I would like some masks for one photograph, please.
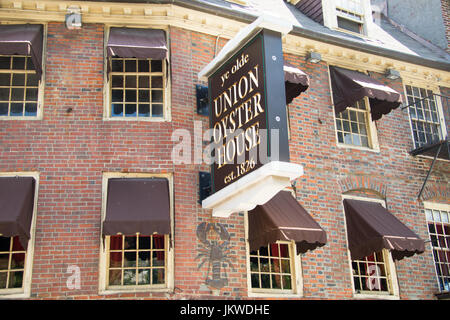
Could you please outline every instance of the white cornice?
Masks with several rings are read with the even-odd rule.
[[[125,6],[121,3],[88,1],[32,0],[0,0],[0,23],[35,22],[45,23],[52,22],[63,22],[69,6],[80,6],[83,23],[95,23],[128,26],[177,27],[214,36],[219,36],[224,39],[232,39],[237,33],[248,25],[238,21],[170,4],[157,4],[129,3]],[[303,56],[309,51],[316,51],[322,54],[322,60],[330,64],[360,68],[368,71],[384,73],[386,68],[393,68],[399,71],[403,79],[428,83],[432,86],[445,86],[450,87],[450,72],[436,69],[399,60],[384,57],[338,46],[315,40],[289,34],[283,38],[283,49],[285,53]]]

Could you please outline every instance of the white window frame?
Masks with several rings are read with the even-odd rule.
[[[404,95],[405,99],[407,99],[407,93],[406,86],[416,87],[416,88],[429,90],[436,94],[440,95],[441,93],[438,86],[430,86],[429,84],[421,83],[416,83],[413,81],[403,81],[403,85]],[[437,108],[440,125],[441,132],[442,136],[441,138],[448,136],[444,115],[442,103],[441,98],[438,96],[436,100],[435,100]],[[411,116],[410,112],[410,108],[408,106],[408,118],[410,130],[412,144],[414,149],[417,148],[414,137]],[[431,158],[433,157],[422,155],[419,155],[420,157]]]
[[[351,253],[349,249],[347,228],[345,212],[344,206],[342,205],[342,213],[344,218],[345,234],[348,257],[348,262],[351,281],[352,290],[354,298],[363,299],[377,299],[396,300],[400,300],[399,292],[398,277],[397,279],[396,267],[390,251],[383,249],[383,256],[389,260],[385,262],[386,267],[386,271],[391,277],[390,281],[392,285],[391,292],[390,294],[377,294],[357,293],[355,290],[355,286],[352,271],[352,262]],[[379,203],[384,207],[386,207],[386,203],[385,200],[372,198],[353,195],[347,194],[342,194],[342,203],[345,199],[349,199]]]
[[[109,58],[107,54],[107,44],[109,37],[111,27],[122,27],[150,29],[157,28],[164,31],[166,35],[168,49],[169,51],[168,55],[170,56],[170,33],[168,27],[163,28],[155,26],[147,26],[143,27],[139,26],[129,26],[108,24],[104,28],[104,34],[105,34],[103,47],[104,53],[104,78],[103,99],[104,103],[103,112],[103,121],[122,121],[155,122],[171,122],[171,79],[170,75],[171,66],[170,62],[166,64],[166,60],[163,60],[163,117],[137,117],[111,117],[111,110],[112,98],[111,89],[111,84],[109,80],[110,76],[107,71],[108,69]]]
[[[25,260],[23,282],[22,288],[4,289],[0,289],[0,299],[13,299],[30,298],[31,294],[32,273],[35,241],[36,226],[37,206],[38,201],[39,179],[39,172],[0,172],[0,177],[31,177],[35,179],[35,183],[34,200],[32,217],[30,231],[30,239],[26,251]]]
[[[367,37],[371,35],[373,27],[372,11],[371,7],[370,0],[361,0],[362,14],[361,13],[362,21],[360,22],[362,25],[362,33],[357,33],[344,29],[338,27],[338,23],[337,18],[339,14],[337,8],[335,0],[322,0],[322,5],[324,24],[328,28],[362,37]],[[346,19],[352,21],[357,21],[352,19],[343,17]]]
[[[439,203],[435,202],[425,201],[423,202],[424,208],[424,213],[426,209],[427,210],[434,210],[445,211],[449,213],[450,213],[450,204]],[[432,243],[430,243],[431,248],[435,275],[436,275],[436,279],[437,285],[439,289],[439,292],[442,292],[440,288],[439,279],[439,277],[437,273],[436,266],[434,258],[433,249]],[[425,219],[427,226],[426,225],[427,229],[428,237],[431,240],[428,228],[428,221],[426,217],[426,212],[425,214]]]
[[[378,153],[380,152],[380,148],[376,126],[375,121],[372,120],[371,110],[371,106],[368,97],[364,97],[365,102],[367,109],[367,115],[366,119],[367,123],[367,134],[369,141],[369,147],[366,147],[340,143],[338,137],[338,133],[336,121],[336,117],[331,79],[329,68],[328,65],[328,71],[329,87],[333,109],[333,121],[335,137],[336,145],[338,148],[347,149],[352,149],[368,151]],[[359,70],[351,69],[347,67],[343,67],[349,70],[357,71],[366,74],[365,72]]]
[[[36,24],[39,24],[43,26],[43,32],[42,55],[42,67],[41,65],[42,71],[41,78],[39,82],[38,89],[37,111],[36,116],[0,116],[0,121],[12,121],[10,120],[28,121],[43,120],[44,91],[45,92],[45,77],[47,49],[47,40],[48,24],[46,23],[40,22]],[[16,56],[16,55],[2,55],[5,56]],[[14,24],[19,24],[19,22],[14,22]],[[30,23],[28,22],[22,22],[25,23]],[[18,57],[22,55],[17,55]]]
[[[301,254],[297,255],[296,252],[296,245],[294,241],[276,241],[279,243],[288,244],[291,263],[292,290],[286,292],[276,289],[256,289],[252,288],[251,282],[250,259],[250,246],[248,238],[249,227],[248,224],[248,212],[244,211],[244,217],[245,233],[246,259],[247,281],[248,297],[261,298],[288,298],[286,297],[298,298],[303,296],[303,277],[301,263]]]
[[[173,292],[174,288],[174,220],[173,185],[173,175],[170,173],[165,174],[149,173],[130,173],[108,172],[104,172],[102,179],[102,203],[101,220],[100,245],[99,270],[99,294],[103,295],[138,292],[167,292],[165,293]],[[137,286],[128,285],[121,288],[116,287],[112,288],[108,288],[107,280],[108,252],[105,247],[107,243],[106,238],[103,237],[103,222],[106,216],[107,192],[109,179],[118,178],[164,178],[168,180],[169,184],[171,235],[166,243],[167,247],[166,285],[163,288],[159,286],[152,288],[136,285]]]

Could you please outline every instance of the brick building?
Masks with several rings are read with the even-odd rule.
[[[253,1],[197,0],[153,1],[66,1],[0,0],[0,297],[35,299],[207,299],[212,298],[235,299],[277,298],[296,299],[435,299],[445,297],[450,285],[450,173],[447,134],[450,130],[448,98],[450,94],[450,57],[447,52],[399,26],[381,11],[372,11],[370,1]],[[326,233],[326,240],[298,254],[302,239],[283,238],[255,249],[248,240],[254,212],[236,212],[227,218],[216,218],[199,203],[199,172],[209,172],[209,164],[194,159],[207,143],[200,137],[209,126],[209,118],[197,112],[197,85],[207,85],[197,76],[230,39],[259,16],[268,12],[293,24],[293,30],[282,38],[284,63],[308,76],[308,85],[287,104],[290,162],[303,165],[304,174],[293,181],[291,189],[304,213]],[[400,228],[425,247],[397,248],[392,239],[406,235],[377,234],[386,246],[377,252],[356,258],[350,250],[351,217],[365,208],[373,208],[373,216]],[[381,92],[399,93],[402,102],[376,116],[375,99],[368,90],[353,104],[337,111],[338,88],[331,71],[347,76],[354,85],[358,76]],[[192,148],[185,162],[173,162],[173,148],[184,138]],[[149,49],[121,47],[121,41],[159,44]],[[442,0],[443,14],[448,42],[448,1]],[[270,216],[271,208],[259,205],[256,209]],[[364,219],[355,223],[366,223],[375,233],[380,231]],[[129,221],[122,214],[134,206],[137,210],[129,213]]]

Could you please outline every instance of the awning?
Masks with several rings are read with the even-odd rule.
[[[369,98],[372,120],[376,120],[381,119],[382,115],[387,114],[402,104],[402,97],[400,93],[365,74],[359,72],[336,67],[330,66],[330,75],[333,94],[333,100],[336,114],[342,112],[347,108],[351,106],[358,101],[367,96]]]
[[[103,225],[103,235],[114,235],[118,233],[126,235],[133,235],[137,233],[148,235],[156,233],[161,234],[170,234],[170,208],[169,187],[167,179],[161,178],[113,178],[108,180],[108,185],[106,215]]]
[[[30,177],[0,177],[0,235],[6,237],[11,237],[18,236],[21,244],[26,250],[30,234],[31,224],[34,204],[35,182],[34,178]]]
[[[31,56],[37,75],[41,78],[42,72],[42,57],[43,35],[43,25],[19,24],[21,25],[0,25],[0,54],[5,55],[22,55]]]
[[[399,260],[416,254],[423,253],[425,249],[424,245],[424,241],[380,204],[374,202],[345,199],[344,206],[347,226],[348,240],[350,252],[353,260],[358,260],[384,249],[390,250],[394,259]]]
[[[114,28],[113,26],[110,30],[107,46],[107,53],[108,57],[115,56],[126,58],[141,58],[143,59],[148,58],[160,60],[166,59],[168,51],[165,34],[164,30],[154,29],[120,28]]]
[[[248,212],[249,242],[251,251],[256,250],[271,243],[278,241],[295,241],[297,248],[297,254],[320,247],[326,244],[327,240],[326,232],[320,226],[306,211],[288,191],[281,191],[264,205],[260,205]]]
[[[285,82],[286,104],[288,104],[292,102],[294,98],[301,94],[303,92],[307,90],[309,86],[309,79],[308,75],[301,70],[290,65],[285,62],[283,69],[284,70]]]

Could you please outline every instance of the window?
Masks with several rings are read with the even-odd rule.
[[[362,34],[364,33],[364,28],[363,30],[364,22],[364,10],[362,4],[360,0],[337,0],[336,3],[336,10],[337,26],[338,28],[357,33]]]
[[[338,141],[341,144],[361,147],[372,148],[370,136],[370,125],[369,127],[370,115],[367,99],[364,98],[355,103],[352,107],[348,107],[345,111],[336,114],[336,125]]]
[[[350,248],[354,248],[355,243],[358,244],[355,251],[361,250],[360,243],[364,243],[369,237],[372,241],[376,238],[383,238],[384,236],[373,237],[373,234],[367,234],[367,229],[363,232],[362,225],[368,224],[371,229],[376,230],[384,234],[381,228],[373,226],[363,218],[367,215],[361,212],[357,214],[359,222],[355,223],[355,216],[352,207],[345,206],[345,203],[349,201],[355,201],[365,205],[369,204],[376,207],[379,203],[384,209],[386,204],[384,200],[373,198],[369,198],[357,195],[343,195],[344,204],[344,214],[346,218],[347,242],[349,253],[349,259],[352,275],[352,284],[355,297],[361,298],[382,296],[388,299],[397,299],[399,295],[395,266],[391,251],[384,248],[376,249],[376,252],[370,253],[363,257],[352,258],[354,253]],[[369,209],[370,215],[376,214],[378,216],[369,220],[379,222],[387,217],[378,215],[373,209]],[[390,221],[386,223],[395,230],[398,229],[398,225],[393,225]],[[355,234],[355,227],[359,230]],[[396,230],[393,235],[397,235]],[[369,250],[364,249],[365,253]]]
[[[124,173],[115,173],[111,172],[103,174],[102,223],[102,229],[99,282],[100,293],[104,294],[139,291],[166,292],[173,290],[174,286],[173,267],[174,269],[173,240],[173,207],[172,201],[173,195],[173,182],[171,174]]]
[[[12,237],[4,237],[0,236],[0,290],[7,289],[18,289],[23,290],[24,282],[26,251],[21,244],[18,236]]]
[[[436,272],[440,291],[450,291],[450,212],[450,206],[438,206],[434,204],[432,205],[427,205],[425,210],[429,233],[432,246]]]
[[[0,206],[2,209],[0,212],[0,298],[25,298],[30,297],[32,269],[33,265],[35,222],[38,195],[39,173],[33,172],[10,172],[6,173],[0,173]]]
[[[109,59],[110,67],[109,79],[111,103],[110,116],[114,118],[143,119],[164,119],[166,115],[164,110],[165,102],[165,92],[164,88],[166,81],[166,65],[163,60],[126,58],[116,58],[114,57]]]
[[[389,267],[389,253],[386,249],[366,257],[362,260],[352,260],[352,268],[354,289],[357,294],[391,294],[393,291],[391,278],[389,274],[390,265]]]
[[[107,278],[108,288],[113,288],[119,286],[136,286],[159,287],[166,287],[167,281],[167,270],[166,272],[167,261],[168,235],[142,235],[138,234],[134,236],[127,236],[119,235],[107,237],[107,257],[108,255]]]
[[[437,97],[433,95],[433,91],[408,85],[406,85],[406,94],[408,102],[410,119],[412,130],[415,148],[417,148],[433,142],[439,141],[443,136],[440,119],[440,115]]]
[[[36,117],[38,113],[39,77],[36,73],[34,65],[30,56],[20,56],[0,56],[0,117]]]
[[[294,257],[293,245],[289,242],[280,242],[270,244],[266,247],[262,247],[258,250],[252,251],[249,256],[250,262],[250,275],[252,292],[293,293],[295,288]]]

